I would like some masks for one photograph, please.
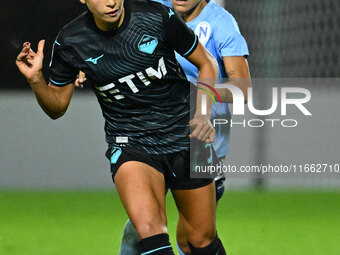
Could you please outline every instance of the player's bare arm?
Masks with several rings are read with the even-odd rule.
[[[37,53],[33,51],[29,42],[25,42],[22,50],[17,57],[16,64],[19,70],[24,76],[27,80],[31,87],[36,97],[39,104],[46,114],[53,119],[56,119],[62,116],[66,111],[70,102],[72,95],[74,87],[74,83],[71,83],[63,87],[57,87],[50,84],[48,87],[42,71],[44,55],[43,53],[45,42],[44,40],[41,40],[38,45]]]
[[[247,59],[242,56],[231,56],[227,57],[223,57],[224,65],[227,74],[229,79],[228,83],[238,87],[243,93],[245,100],[245,104],[247,101],[247,96],[248,88],[251,87],[250,74],[248,63]],[[217,89],[217,91],[221,97],[222,101],[230,103],[233,102],[233,97],[231,92],[227,89]]]
[[[194,118],[189,122],[190,126],[194,129],[189,137],[198,139],[207,143],[212,143],[215,138],[215,130],[212,125],[210,120],[211,118],[211,113],[212,101],[208,95],[207,98],[207,112],[204,116],[201,111],[202,101],[201,103],[202,95],[206,93],[202,90],[198,89],[197,92],[196,110]],[[216,61],[206,49],[199,43],[196,49],[187,59],[198,68],[199,72],[198,81],[197,87],[201,87],[200,81],[205,83],[209,83],[210,86],[214,87],[215,80],[218,75],[218,66]]]

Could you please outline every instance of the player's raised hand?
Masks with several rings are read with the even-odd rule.
[[[215,138],[216,131],[215,130],[211,123],[210,118],[208,115],[195,115],[195,116],[189,123],[190,127],[194,129],[193,130],[192,132],[189,136],[189,138],[195,138],[199,140],[207,143],[211,143],[214,142]]]
[[[38,49],[36,53],[31,49],[31,45],[28,41],[23,44],[23,48],[22,50],[17,57],[16,62],[16,64],[19,70],[25,77],[28,81],[30,81],[34,82],[42,76],[43,60],[44,56],[43,52],[45,43],[45,40],[41,40],[38,45]]]
[[[81,71],[80,70],[77,78],[75,82],[75,86],[81,88],[83,88],[83,84],[87,79],[85,73]]]

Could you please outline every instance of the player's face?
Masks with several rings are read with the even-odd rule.
[[[203,4],[201,3],[205,1],[203,0],[172,0],[172,3],[175,10],[178,14],[186,14],[192,12],[199,4]]]
[[[123,12],[124,14],[124,7],[123,9],[124,0],[79,0],[83,3],[87,4],[87,6],[89,10],[93,15],[96,23],[99,28],[103,30],[110,30],[116,28],[121,24],[124,17]]]

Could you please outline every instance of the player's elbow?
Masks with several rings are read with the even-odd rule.
[[[53,120],[54,120],[58,119],[64,115],[66,111],[48,111],[50,112],[45,111],[48,116]]]
[[[55,105],[43,106],[42,107],[42,108],[47,115],[53,120],[59,119],[61,117],[65,114],[68,107],[68,104],[53,104]]]
[[[47,115],[53,120],[56,120],[63,116],[63,114],[58,114],[60,115],[54,114],[49,114],[51,115]]]
[[[63,116],[62,114],[48,114],[48,115],[52,120],[56,120]]]

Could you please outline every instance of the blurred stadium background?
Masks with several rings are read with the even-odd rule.
[[[0,254],[116,254],[119,244],[120,232],[126,218],[110,178],[108,163],[104,155],[106,146],[104,139],[103,120],[95,98],[89,89],[77,90],[66,115],[58,121],[52,121],[42,112],[28,86],[15,67],[14,60],[24,41],[31,41],[34,45],[42,38],[47,40],[45,55],[47,66],[53,42],[60,28],[85,9],[77,0],[39,0],[28,2],[13,0],[2,2],[0,9],[0,79]],[[295,129],[241,128],[231,128],[231,150],[227,160],[230,164],[291,163],[340,163],[340,141],[339,137],[340,115],[338,100],[340,85],[339,51],[340,39],[340,2],[336,0],[226,0],[218,2],[235,16],[250,49],[249,64],[253,78],[276,78],[278,84],[293,83],[281,78],[301,78],[293,81],[311,91],[312,98],[307,107],[313,114],[312,118],[302,119],[299,126]],[[227,180],[227,194],[220,203],[218,214],[219,235],[223,237],[231,254],[337,254],[340,249],[338,242],[340,219],[339,177],[319,177],[308,175],[297,178],[291,176],[282,178],[267,175],[262,178],[255,174]],[[176,214],[171,199],[169,199],[169,229],[174,241]],[[263,82],[259,79],[254,85],[262,86]],[[260,101],[258,105],[265,106],[266,102]]]

